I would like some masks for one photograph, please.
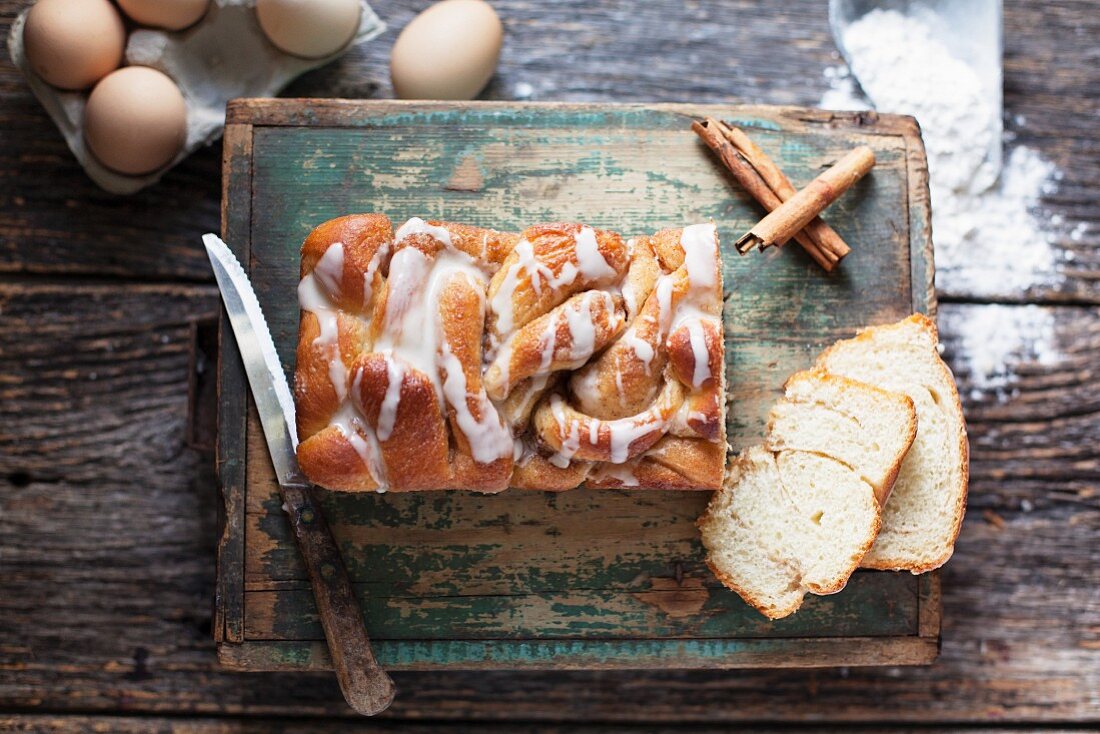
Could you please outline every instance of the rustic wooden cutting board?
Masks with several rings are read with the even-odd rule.
[[[379,211],[398,221],[415,215],[507,229],[548,220],[577,220],[632,235],[714,218],[723,241],[730,442],[735,450],[760,438],[765,415],[789,373],[809,365],[819,348],[868,324],[896,320],[914,311],[934,313],[926,163],[916,123],[911,118],[839,114],[794,108],[484,103],[417,103],[247,99],[230,104],[225,138],[223,233],[249,271],[288,374],[292,374],[298,322],[296,295],[299,244],[314,225],[343,213]],[[718,584],[706,568],[694,521],[708,500],[706,492],[580,491],[559,494],[513,491],[490,497],[465,492],[375,495],[321,494],[360,599],[380,663],[392,669],[435,668],[760,667],[928,663],[937,653],[941,625],[937,574],[857,572],[842,593],[809,598],[797,615],[772,623]],[[249,670],[325,668],[329,663],[311,592],[285,518],[235,345],[223,327],[220,368],[218,465],[225,509],[219,552],[216,635],[223,664]],[[761,216],[689,129],[690,119],[707,114],[742,124],[800,186],[850,148],[865,143],[875,150],[879,164],[825,216],[855,249],[836,274],[826,276],[795,246],[739,258],[729,245]]]

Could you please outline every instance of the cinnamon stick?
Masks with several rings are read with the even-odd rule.
[[[848,153],[801,190],[768,215],[734,244],[742,254],[754,248],[765,248],[772,245],[781,245],[798,233],[815,217],[869,171],[875,163],[874,152],[868,146],[860,146]]]
[[[725,126],[713,118],[707,118],[704,122],[693,121],[692,129],[718,157],[742,187],[762,206],[770,212],[779,208],[783,202],[762,176],[745,157],[726,137],[722,131]],[[806,233],[798,232],[793,237],[819,265],[827,271],[831,271],[841,256],[819,246]]]
[[[760,175],[781,201],[786,201],[795,195],[796,190],[788,178],[762,149],[757,146],[739,127],[722,125],[719,129]],[[819,217],[814,217],[802,231],[820,248],[834,255],[837,261],[849,254],[850,248],[835,230]]]

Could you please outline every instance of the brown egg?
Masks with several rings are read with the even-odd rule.
[[[89,87],[118,67],[122,61],[126,36],[125,28],[120,14],[108,0],[41,0],[28,11],[23,32],[25,52],[31,67],[38,76],[51,85],[68,90],[80,90]]]
[[[121,8],[132,20],[141,25],[167,29],[173,31],[182,30],[198,22],[205,14],[209,5],[209,0],[116,0]]]
[[[391,56],[391,78],[396,96],[405,99],[473,100],[485,86],[496,68],[502,45],[503,27],[492,7],[482,0],[444,0],[429,7],[409,23],[397,38]]]
[[[84,136],[91,153],[105,166],[122,174],[137,175],[150,173],[168,164],[183,147],[186,137],[186,106],[179,88],[168,76],[152,68],[136,66],[120,69],[110,74],[98,83],[89,97],[84,113]]]
[[[286,53],[305,58],[322,58],[335,53],[351,42],[359,26],[361,11],[360,0],[256,0],[257,19],[264,33],[275,46]]]

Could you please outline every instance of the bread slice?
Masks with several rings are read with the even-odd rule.
[[[969,452],[967,434],[959,396],[951,372],[937,352],[938,334],[933,320],[918,314],[891,325],[872,327],[827,349],[817,360],[818,367],[834,373],[908,395],[915,403],[918,419],[917,437],[900,470],[896,483],[884,509],[882,532],[862,563],[864,567],[888,570],[909,570],[916,575],[939,567],[951,557],[965,511],[969,469]]]
[[[773,619],[789,615],[800,607],[805,593],[828,594],[841,590],[879,533],[882,499],[887,496],[916,432],[916,413],[911,399],[851,379],[810,371],[795,374],[787,383],[785,397],[773,408],[763,446],[749,448],[731,463],[723,489],[717,492],[698,523],[707,552],[707,562],[718,578],[764,614]]]
[[[805,593],[828,594],[841,590],[876,537],[880,524],[880,509],[871,486],[843,464],[825,456],[801,451],[772,452],[755,445],[731,460],[723,489],[716,492],[698,524],[707,553],[707,564],[721,582],[770,619],[781,619],[800,608]]]
[[[789,450],[809,451],[833,458],[849,467],[874,488],[879,503],[884,504],[898,474],[902,461],[917,433],[917,418],[912,399],[904,395],[883,390],[817,369],[796,373],[785,384],[785,397],[771,410],[764,446],[774,452]]]

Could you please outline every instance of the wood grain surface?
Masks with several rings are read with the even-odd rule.
[[[330,674],[235,674],[218,668],[211,636],[217,501],[211,459],[184,446],[190,322],[214,316],[218,302],[197,234],[218,229],[220,146],[195,154],[153,189],[130,199],[106,195],[89,184],[10,63],[0,62],[0,515],[5,525],[0,541],[0,731],[348,731],[350,715]],[[970,421],[973,457],[970,509],[955,556],[945,569],[943,654],[932,668],[830,669],[803,672],[403,673],[394,676],[403,695],[384,721],[354,727],[417,731],[448,723],[457,730],[509,731],[555,721],[555,731],[590,731],[567,722],[683,726],[706,733],[725,723],[871,725],[895,732],[912,723],[954,732],[966,725],[1033,728],[1100,725],[1100,606],[1095,587],[1100,558],[1100,309],[1100,144],[1094,131],[1100,95],[1100,3],[1091,0],[1005,1],[1005,97],[1008,130],[1061,167],[1065,176],[1043,205],[1071,225],[1088,224],[1079,238],[1058,235],[1058,273],[1034,272],[1028,289],[984,290],[965,271],[939,273],[939,323]],[[814,104],[827,87],[822,70],[837,62],[819,0],[696,2],[540,2],[496,0],[508,30],[504,58],[486,97],[504,99]],[[395,35],[423,2],[375,2],[391,29],[373,44],[297,81],[288,92],[300,96],[389,96],[386,62]],[[1011,374],[991,377],[982,350],[998,327],[1015,330]],[[27,0],[0,0],[0,33],[6,28]]]

